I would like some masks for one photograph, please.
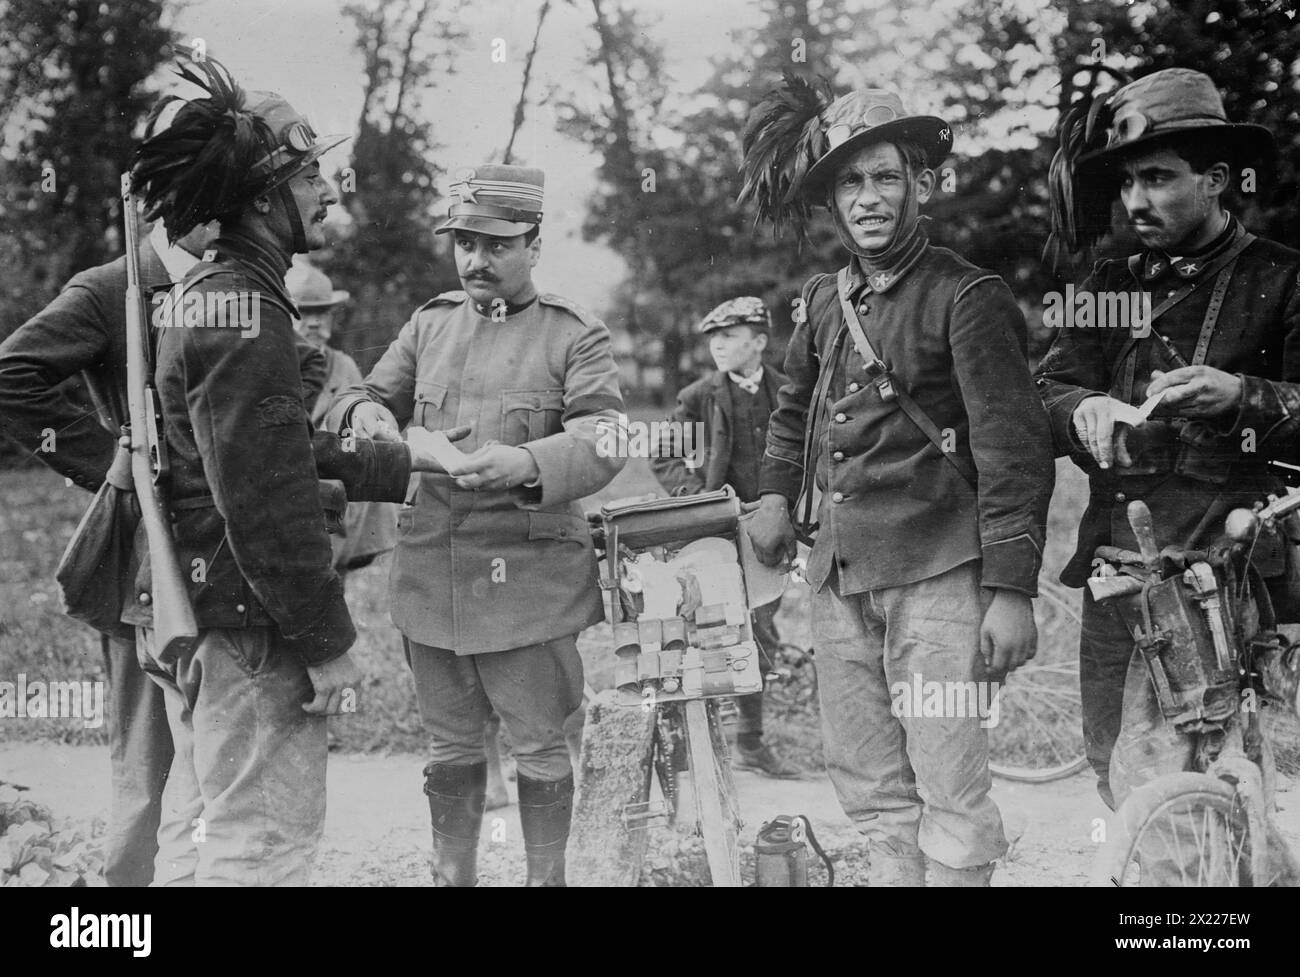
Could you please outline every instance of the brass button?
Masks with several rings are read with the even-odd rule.
[[[151,598],[150,594],[146,592],[142,592],[138,598],[139,603],[146,605],[151,604]]]
[[[246,609],[245,605],[241,603],[236,605],[235,609],[237,613],[241,614],[245,613]]]
[[[844,499],[844,495],[840,492],[835,492],[832,496],[832,501],[836,503],[841,503]]]
[[[844,458],[844,453],[841,451],[835,451],[832,456],[834,461],[842,461]]]
[[[1126,501],[1128,496],[1123,492],[1116,492],[1114,497],[1116,501],[1121,503]]]
[[[860,389],[860,385],[856,382],[851,382],[848,386],[848,392],[852,393],[856,392]]]
[[[847,420],[847,416],[842,412],[836,414],[835,419],[836,423],[843,423]]]

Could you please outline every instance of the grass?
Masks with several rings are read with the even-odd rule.
[[[0,472],[0,681],[17,682],[21,673],[31,681],[105,681],[98,634],[64,615],[53,571],[91,496],[82,489],[65,485],[64,479],[46,468],[28,468]],[[107,742],[104,728],[86,729],[81,719],[0,718],[0,740],[48,740],[74,744]]]

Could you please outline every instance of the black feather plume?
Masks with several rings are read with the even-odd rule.
[[[1108,103],[1110,92],[1100,98],[1096,92],[1099,76],[1106,73],[1116,79],[1121,86],[1129,82],[1127,76],[1105,65],[1093,64],[1084,69],[1090,75],[1086,87],[1080,90],[1081,97],[1069,104],[1057,124],[1058,146],[1050,165],[1048,179],[1051,229],[1042,259],[1055,272],[1070,260],[1088,252],[1110,229],[1115,186],[1104,180],[1080,181],[1076,172],[1078,159],[1085,154],[1103,148],[1112,114]]]
[[[143,141],[137,149],[132,166],[132,188],[144,198],[146,220],[162,218],[173,242],[200,224],[239,212],[260,191],[251,168],[269,151],[274,139],[267,125],[250,111],[243,92],[226,68],[212,58],[180,63],[176,74],[205,91],[206,97],[190,100],[176,114],[170,126]]]
[[[834,98],[828,80],[819,77],[809,81],[786,71],[783,85],[771,90],[751,112],[742,135],[743,161],[741,166],[742,186],[737,203],[753,200],[757,204],[756,224],[764,220],[772,224],[774,234],[779,236],[785,223],[791,223],[801,239],[805,234],[813,203],[803,196],[804,180],[808,171],[825,152],[825,137],[818,119]]]

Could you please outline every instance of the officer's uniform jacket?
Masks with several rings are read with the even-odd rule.
[[[1036,380],[1049,414],[1056,455],[1068,455],[1090,475],[1090,499],[1079,528],[1077,551],[1060,579],[1081,587],[1097,545],[1137,546],[1126,516],[1127,503],[1141,498],[1151,508],[1158,545],[1202,545],[1222,530],[1223,518],[1233,507],[1249,506],[1282,486],[1267,464],[1270,458],[1295,464],[1300,454],[1300,252],[1265,239],[1255,239],[1237,258],[1205,358],[1207,365],[1242,377],[1244,394],[1236,413],[1210,420],[1154,417],[1128,433],[1127,443],[1134,467],[1100,470],[1078,438],[1071,417],[1082,399],[1103,393],[1136,405],[1142,402],[1153,370],[1168,371],[1182,365],[1170,352],[1170,347],[1187,363],[1191,363],[1216,279],[1212,263],[1245,233],[1236,223],[1205,253],[1181,261],[1171,270],[1163,255],[1141,253],[1130,260],[1101,260],[1078,290],[1097,293],[1150,292],[1153,307],[1188,282],[1195,286],[1189,295],[1156,319],[1148,335],[1130,346],[1134,362],[1132,390],[1125,390],[1127,367],[1121,359],[1131,332],[1121,328],[1061,328],[1039,367]],[[1254,560],[1266,577],[1280,574],[1282,553],[1257,548]]]
[[[462,490],[446,474],[420,474],[411,502],[399,515],[398,540],[392,564],[391,599],[393,622],[412,641],[466,655],[529,646],[577,632],[603,618],[593,546],[579,500],[605,487],[626,461],[597,449],[623,409],[608,331],[601,321],[568,301],[548,293],[498,322],[480,312],[463,291],[443,293],[416,311],[362,385],[340,396],[326,423],[333,428],[345,427],[353,407],[363,398],[384,403],[399,421],[438,431],[467,424],[473,433],[456,446],[467,454],[491,441],[527,448],[540,469],[540,486],[496,491]]]
[[[819,530],[808,564],[808,581],[819,591],[835,573],[841,596],[921,581],[973,560],[982,559],[981,584],[1035,595],[1054,471],[1048,425],[1026,363],[1026,330],[1023,317],[1003,280],[946,249],[927,245],[925,238],[886,274],[868,279],[854,260],[845,289],[870,340],[894,379],[924,409],[955,451],[978,471],[978,490],[971,486],[934,443],[873,383],[844,323],[836,275],[817,275],[803,288],[805,319],[797,325],[787,350],[785,370],[789,377],[770,422],[760,490],[784,495],[793,505],[815,476],[820,493]],[[821,372],[832,371],[820,402],[812,403]],[[805,472],[803,459],[811,428],[813,471]]]
[[[238,315],[227,308],[228,327],[217,327],[211,315],[158,329],[155,377],[172,471],[169,502],[180,565],[186,573],[199,627],[277,627],[285,649],[316,665],[344,654],[356,635],[334,570],[316,476],[343,480],[350,498],[400,500],[411,471],[407,447],[362,441],[341,445],[339,437],[312,430],[302,395],[298,340],[290,320],[294,308],[282,286],[288,259],[243,236],[226,233],[213,244],[217,260],[198,263],[186,278],[186,295],[214,296],[215,309],[221,296],[258,296],[256,334],[237,327]],[[122,619],[128,624],[149,624],[147,563],[136,583],[143,598],[126,608]]]
[[[682,425],[703,424],[701,442],[695,445],[701,463],[692,469],[680,453],[671,453],[665,445],[661,451],[653,452],[650,462],[652,470],[665,489],[674,497],[719,489],[725,484],[732,454],[736,425],[730,382],[726,371],[715,371],[691,383],[679,393],[671,421]],[[783,374],[764,364],[761,383],[771,404],[777,405],[779,388],[788,380]],[[762,454],[766,443],[764,438],[758,443],[758,455]]]

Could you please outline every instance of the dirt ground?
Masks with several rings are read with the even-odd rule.
[[[340,754],[330,756],[327,827],[313,882],[317,886],[376,886],[428,884],[429,821],[420,772],[423,762],[417,754],[373,755]],[[1096,795],[1090,773],[1051,784],[1030,785],[996,781],[994,793],[1015,844],[993,882],[994,886],[1078,886],[1088,883],[1108,812]],[[33,798],[87,829],[102,831],[108,793],[107,748],[43,743],[0,743],[0,777],[31,788]],[[862,839],[844,815],[824,774],[797,781],[776,781],[741,771],[735,775],[746,824],[741,839],[748,849],[761,822],[780,813],[808,815],[817,836],[837,866],[837,886],[861,881]],[[512,806],[486,814],[480,849],[480,879],[485,886],[522,885],[524,872],[517,808]],[[697,884],[702,877],[698,842],[656,828],[647,864],[647,884]],[[1293,779],[1281,778],[1278,823],[1295,849],[1300,851],[1300,790]],[[814,872],[814,881],[824,881],[823,873]]]

